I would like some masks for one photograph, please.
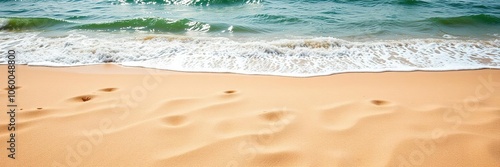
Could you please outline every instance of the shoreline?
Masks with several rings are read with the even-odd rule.
[[[308,75],[300,76],[285,75],[271,74],[247,73],[232,72],[198,71],[188,71],[168,69],[155,68],[140,66],[130,66],[117,63],[101,63],[97,64],[74,65],[70,66],[60,66],[40,65],[16,64],[16,66],[22,66],[38,68],[36,67],[45,68],[65,69],[69,71],[81,73],[83,71],[78,68],[84,68],[91,67],[96,74],[105,73],[105,71],[101,71],[109,66],[109,67],[113,67],[111,66],[122,68],[128,70],[122,70],[129,72],[135,71],[132,69],[137,69],[159,71],[169,72],[176,73],[209,74],[221,74],[238,75],[261,76],[274,77],[297,78],[305,78],[326,77],[335,75],[350,74],[366,74],[389,73],[411,73],[415,72],[428,73],[453,72],[470,71],[492,70],[493,71],[500,70],[500,68],[491,67],[487,67],[466,69],[447,69],[443,70],[439,69],[428,69],[424,70],[420,69],[398,70],[392,70],[370,71],[357,71],[339,72],[327,74]],[[6,64],[0,64],[0,67],[8,65]]]
[[[157,37],[145,36],[141,38],[134,37],[112,38],[97,38],[79,34],[56,38],[50,38],[20,33],[22,34],[1,36],[3,40],[9,41],[0,45],[6,51],[0,51],[0,54],[6,54],[7,48],[14,48],[19,55],[16,60],[16,64],[23,64],[53,66],[70,66],[109,63],[118,63],[125,66],[145,67],[181,71],[208,72],[229,72],[247,74],[305,77],[350,72],[410,71],[420,70],[431,71],[438,71],[489,68],[499,68],[500,58],[493,56],[499,54],[500,41],[480,41],[444,40],[420,40],[416,39],[395,41],[363,42],[353,42],[334,38],[286,39],[267,41],[240,42],[225,38],[217,38]],[[6,63],[6,58],[0,58],[0,63]],[[120,46],[108,44],[120,42]]]
[[[492,69],[448,71],[430,71],[357,73],[343,73],[324,76],[306,77],[293,77],[223,73],[182,72],[135,67],[125,67],[113,64],[104,64],[74,67],[47,67],[20,65],[16,66],[17,99],[16,128],[16,160],[1,160],[2,166],[32,165],[51,166],[218,166],[455,166],[495,166],[499,164],[500,132],[500,70]],[[6,121],[9,115],[1,113],[0,141],[9,141]],[[7,90],[1,88],[0,96],[6,98]],[[8,101],[1,100],[0,106],[5,107]],[[6,65],[0,65],[1,70],[7,71]],[[0,78],[2,85],[7,82],[6,78]],[[7,156],[7,149],[0,156]],[[3,143],[0,148],[8,146]]]

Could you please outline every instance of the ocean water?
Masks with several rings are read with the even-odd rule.
[[[0,54],[6,55],[8,49],[14,49],[18,54],[17,62],[23,64],[53,66],[70,66],[107,63],[184,71],[225,72],[293,76],[312,76],[348,72],[479,69],[484,68],[500,68],[500,0],[494,0],[36,0],[0,0]],[[6,64],[4,55],[0,60],[0,64]]]

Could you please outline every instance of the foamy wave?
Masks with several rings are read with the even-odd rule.
[[[417,70],[449,70],[491,68],[500,68],[500,40],[467,40],[433,39],[394,40],[378,41],[354,42],[333,38],[291,39],[286,39],[270,41],[238,41],[225,38],[162,36],[141,36],[127,37],[104,34],[93,36],[89,36],[77,33],[62,37],[44,37],[34,33],[14,33],[2,32],[0,36],[0,41],[1,54],[6,54],[7,49],[15,49],[17,53],[18,63],[34,65],[61,66],[68,66],[94,64],[111,62],[128,66],[137,66],[184,71],[225,72],[290,76],[312,76],[346,72],[404,71]],[[5,57],[0,62],[5,64]]]
[[[0,29],[1,29],[8,24],[8,19],[2,18],[0,18]]]

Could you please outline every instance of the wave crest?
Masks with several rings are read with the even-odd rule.
[[[66,24],[70,24],[70,22],[62,20],[49,18],[0,18],[0,30],[17,31],[36,29],[40,29],[50,27],[60,26]]]
[[[176,5],[180,5],[197,6],[201,6],[220,5],[227,5],[248,4],[256,4],[261,2],[261,0],[119,0],[119,3],[124,4],[157,4]]]
[[[188,19],[173,20],[169,19],[157,18],[135,18],[137,19],[122,20],[105,23],[97,23],[81,25],[75,27],[76,29],[95,30],[111,31],[122,30],[134,30],[154,32],[172,32],[195,31],[206,32],[210,30],[211,27],[210,24],[200,22],[192,21]]]
[[[0,30],[13,31],[50,30],[56,30],[59,28],[86,30],[102,31],[106,32],[123,31],[132,31],[155,32],[181,33],[190,32],[230,32],[253,33],[258,33],[264,30],[255,29],[251,27],[246,27],[238,25],[232,25],[221,23],[208,23],[190,20],[185,18],[176,20],[164,18],[138,18],[98,23],[81,24],[69,21],[49,18],[0,18]]]
[[[500,18],[492,15],[481,14],[479,15],[473,15],[454,17],[437,17],[429,19],[431,20],[431,21],[442,25],[451,26],[460,26],[481,25],[499,25],[500,23]]]

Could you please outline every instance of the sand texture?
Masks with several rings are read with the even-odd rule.
[[[216,167],[237,166],[323,166],[327,167],[344,166],[403,166],[500,167],[500,70],[481,70],[438,72],[410,72],[352,73],[306,78],[228,74],[172,72],[140,68],[126,68],[115,65],[96,65],[90,66],[65,68],[17,66],[17,102],[19,110],[16,114],[16,160],[7,159],[7,125],[8,116],[3,109],[0,115],[1,166],[212,166]],[[6,77],[1,76],[0,107],[4,109],[7,103]],[[7,70],[5,64],[0,69]]]

